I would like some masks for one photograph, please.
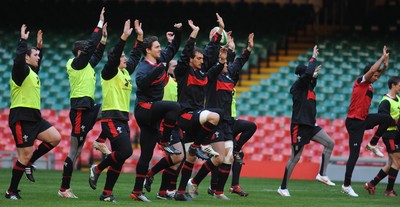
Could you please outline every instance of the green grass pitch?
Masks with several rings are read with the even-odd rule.
[[[122,174],[116,184],[113,193],[119,203],[107,203],[99,201],[99,197],[102,191],[105,179],[105,173],[102,174],[99,180],[97,190],[93,190],[89,187],[88,180],[89,172],[75,171],[73,175],[71,187],[79,199],[67,199],[58,197],[57,192],[61,182],[62,171],[39,170],[35,171],[34,175],[36,179],[36,183],[30,183],[24,175],[20,183],[21,195],[23,199],[18,201],[12,201],[4,198],[4,194],[10,184],[11,169],[0,169],[0,189],[2,193],[0,200],[0,207],[79,207],[126,206],[170,207],[185,206],[203,206],[234,207],[238,206],[253,207],[263,207],[267,206],[278,207],[290,207],[294,206],[315,207],[321,207],[330,206],[334,207],[357,206],[363,207],[390,206],[400,206],[400,201],[399,197],[390,198],[383,195],[385,188],[385,184],[381,184],[377,186],[376,195],[368,195],[367,191],[363,189],[363,183],[353,183],[353,188],[361,196],[357,198],[352,198],[345,195],[340,192],[341,182],[336,182],[336,187],[330,187],[315,181],[291,180],[288,186],[292,197],[282,197],[277,194],[276,191],[280,184],[281,180],[275,179],[267,179],[245,178],[241,178],[241,186],[250,193],[249,197],[239,197],[238,195],[229,193],[228,189],[231,179],[229,178],[225,193],[232,200],[228,201],[216,200],[207,194],[207,188],[209,184],[209,176],[200,185],[199,190],[200,196],[191,202],[178,202],[174,200],[157,200],[155,196],[159,187],[161,176],[157,175],[153,184],[151,193],[146,193],[146,195],[153,203],[146,203],[133,201],[129,196],[134,184],[134,174]]]

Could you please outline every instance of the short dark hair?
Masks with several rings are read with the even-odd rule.
[[[363,74],[365,74],[370,70],[374,63],[369,63],[369,64],[365,66],[363,70]]]
[[[79,40],[75,42],[74,41],[72,52],[76,58],[77,54],[78,56],[78,50],[82,50],[88,45],[88,41],[86,40]]]
[[[305,74],[305,72],[307,68],[308,67],[303,64],[299,64],[296,68],[295,70],[295,74],[298,75],[302,75],[304,72]]]
[[[146,49],[151,49],[151,48],[153,44],[153,42],[158,41],[158,38],[155,36],[152,36],[144,38],[143,43],[143,51],[142,51],[145,56],[146,54]]]
[[[388,81],[388,88],[391,89],[393,84],[396,85],[400,82],[400,77],[396,76],[391,77]]]
[[[40,50],[36,47],[32,46],[28,46],[27,49],[26,55],[30,56],[32,54],[32,50]]]
[[[198,53],[203,54],[203,50],[197,47],[194,47],[193,51],[190,57],[191,58],[193,59],[194,58],[196,53]]]

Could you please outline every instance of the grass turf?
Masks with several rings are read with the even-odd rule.
[[[114,205],[119,206],[149,206],[153,207],[202,206],[216,206],[220,207],[229,206],[263,207],[268,206],[301,206],[308,207],[335,206],[333,207],[358,206],[366,207],[373,206],[399,206],[399,197],[390,198],[383,195],[385,188],[385,184],[381,184],[377,186],[376,195],[368,195],[367,191],[363,189],[363,183],[353,183],[353,188],[361,197],[355,198],[347,196],[340,192],[342,182],[336,182],[337,186],[333,187],[327,186],[316,181],[291,180],[288,185],[292,197],[281,197],[276,192],[281,180],[271,179],[241,178],[241,185],[243,189],[250,193],[249,197],[239,197],[238,195],[229,193],[228,189],[231,179],[228,180],[228,184],[225,189],[225,193],[232,200],[228,201],[216,200],[207,194],[207,189],[209,182],[209,176],[200,184],[199,189],[200,196],[191,202],[178,202],[174,200],[157,200],[155,197],[160,184],[161,176],[157,175],[153,184],[151,193],[146,193],[146,195],[153,203],[146,203],[134,201],[128,197],[134,185],[134,174],[121,174],[114,189],[113,193],[119,203],[114,204],[98,201],[105,181],[105,172],[100,176],[97,190],[93,190],[89,187],[88,180],[89,172],[75,171],[73,175],[71,186],[74,192],[80,199],[67,199],[58,197],[57,192],[60,186],[62,173],[61,171],[37,170],[34,174],[37,183],[30,183],[24,175],[20,183],[21,195],[23,199],[18,201],[12,201],[4,198],[4,193],[7,189],[9,185],[11,176],[11,169],[0,169],[0,189],[2,193],[0,200],[0,206],[10,206],[15,207],[19,206],[40,207],[93,207],[97,207]]]

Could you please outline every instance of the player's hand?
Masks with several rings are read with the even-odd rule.
[[[29,36],[29,32],[30,34],[29,30],[28,32],[26,31],[27,27],[24,23],[21,27],[21,39],[23,39],[27,40]]]
[[[316,78],[317,77],[320,70],[322,66],[323,65],[319,65],[314,71],[313,76],[313,78]]]
[[[123,33],[121,36],[121,40],[122,38],[125,42],[127,38],[132,34],[133,28],[131,28],[130,24],[131,26],[131,23],[129,19],[125,21]]]
[[[104,15],[105,11],[105,7],[103,7],[101,12],[100,15],[99,20],[103,22],[104,24],[105,20]]]
[[[319,55],[318,49],[319,50],[316,44],[313,49],[313,53],[312,57],[315,58]]]
[[[199,31],[200,29],[198,26],[194,25],[193,21],[192,20],[188,20],[188,25],[190,26],[193,31]]]
[[[221,29],[224,29],[225,27],[223,19],[218,13],[216,13],[217,19],[218,24]]]
[[[180,29],[182,27],[182,23],[175,23],[174,26],[175,28]]]
[[[172,43],[172,42],[174,38],[174,33],[169,31],[169,32],[166,33],[166,36],[168,43]]]
[[[37,48],[41,49],[43,45],[43,34],[42,30],[39,30],[37,34]]]
[[[248,50],[251,51],[252,51],[252,50],[254,46],[254,33],[250,33],[248,37]]]
[[[102,31],[102,35],[101,42],[104,46],[106,43],[108,35],[107,28],[108,24],[106,22],[103,26]]]

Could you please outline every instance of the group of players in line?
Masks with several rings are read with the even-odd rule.
[[[223,19],[216,13],[218,27],[210,32],[210,42],[202,49],[196,48],[196,39],[200,29],[192,20],[187,20],[191,32],[177,61],[173,59],[180,48],[182,23],[174,24],[174,32],[167,32],[168,45],[163,49],[155,36],[145,38],[141,23],[136,19],[132,29],[130,20],[126,20],[122,33],[117,43],[108,50],[108,59],[100,73],[103,103],[95,104],[94,97],[96,78],[95,67],[100,62],[106,46],[108,33],[103,8],[97,26],[88,40],[79,40],[74,43],[72,51],[75,57],[68,60],[66,66],[70,84],[70,118],[72,126],[70,151],[64,162],[62,181],[58,195],[65,198],[78,198],[72,191],[70,185],[74,166],[80,154],[87,135],[97,120],[101,122],[102,131],[92,146],[107,155],[104,160],[90,168],[89,184],[92,189],[96,189],[98,179],[104,169],[108,169],[104,188],[100,197],[100,201],[117,202],[112,192],[124,163],[132,154],[128,122],[132,87],[131,75],[135,72],[135,80],[137,87],[134,114],[140,129],[140,157],[136,167],[135,185],[129,197],[138,201],[151,202],[143,193],[143,186],[149,193],[155,175],[163,170],[161,183],[157,199],[174,199],[178,201],[190,201],[198,196],[198,186],[210,171],[212,176],[208,193],[217,199],[230,200],[224,193],[224,188],[232,169],[232,184],[229,191],[244,196],[249,196],[239,185],[239,178],[244,156],[241,148],[257,129],[254,123],[236,118],[234,95],[241,69],[248,59],[254,45],[254,33],[249,34],[246,48],[236,58],[234,41],[231,32],[227,32],[227,45],[220,45],[225,26]],[[35,182],[33,175],[35,161],[59,144],[61,137],[59,132],[40,116],[40,80],[38,75],[43,49],[42,31],[37,32],[37,47],[27,47],[28,33],[26,25],[22,25],[20,38],[10,80],[11,100],[9,123],[17,147],[18,159],[13,168],[10,186],[6,192],[5,197],[12,200],[22,199],[17,188],[24,172],[30,181]],[[363,75],[355,81],[346,124],[349,133],[350,155],[346,167],[345,181],[341,191],[351,196],[358,196],[351,187],[351,176],[359,155],[364,130],[380,125],[367,148],[382,157],[376,143],[382,136],[389,153],[389,161],[374,180],[364,186],[371,195],[375,192],[375,185],[388,174],[389,182],[385,195],[395,196],[393,189],[399,166],[397,121],[400,115],[397,95],[400,91],[400,78],[392,77],[388,83],[390,91],[382,100],[378,114],[368,114],[373,92],[372,85],[388,67],[389,55],[384,47],[382,57],[374,64],[366,66]],[[333,140],[316,123],[316,96],[314,91],[321,65],[317,66],[318,49],[316,45],[308,65],[299,65],[294,73],[299,77],[290,89],[293,101],[293,110],[291,123],[292,155],[286,166],[283,181],[277,192],[283,196],[290,196],[287,185],[293,170],[300,158],[304,146],[312,140],[322,144],[325,148],[321,160],[321,167],[316,179],[330,186],[336,185],[325,174],[334,145]],[[165,152],[165,156],[149,170],[149,164],[157,144]],[[138,36],[128,57],[124,53],[125,44],[134,29]],[[194,163],[197,158],[205,160],[196,175],[191,179]],[[34,151],[33,144],[36,138],[43,142]],[[105,143],[108,138],[111,146],[111,152]],[[177,181],[179,173],[181,175],[178,188]]]

